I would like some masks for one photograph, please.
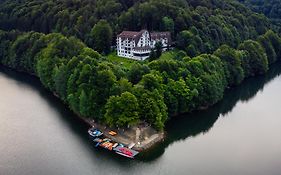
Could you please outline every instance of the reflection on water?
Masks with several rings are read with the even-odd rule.
[[[271,66],[271,68],[267,74],[262,76],[252,77],[247,79],[240,85],[236,87],[227,90],[222,101],[213,106],[206,110],[201,111],[197,111],[176,117],[168,122],[166,128],[167,138],[166,136],[165,142],[158,146],[157,146],[152,150],[147,152],[142,155],[142,159],[145,161],[150,161],[155,159],[165,153],[165,148],[174,142],[181,140],[187,139],[189,137],[194,137],[199,134],[208,132],[212,127],[218,118],[227,114],[230,113],[235,106],[239,101],[246,102],[255,96],[258,92],[263,90],[264,86],[276,77],[281,74],[281,63],[278,63]]]

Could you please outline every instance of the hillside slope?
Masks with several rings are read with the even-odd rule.
[[[258,13],[262,13],[266,15],[273,23],[279,26],[279,30],[280,29],[281,21],[281,0],[239,0],[240,2],[244,4],[252,10]]]
[[[5,30],[17,29],[23,31],[35,31],[45,33],[58,32],[68,36],[74,36],[82,40],[89,46],[93,48],[95,44],[92,40],[91,30],[100,19],[104,19],[108,21],[113,30],[114,36],[122,30],[140,30],[144,28],[155,31],[162,30],[167,30],[171,31],[175,39],[181,31],[186,30],[192,31],[188,43],[183,46],[193,56],[199,53],[210,53],[223,43],[235,47],[245,39],[253,39],[267,31],[271,25],[267,18],[262,15],[254,13],[236,1],[232,0],[206,0],[202,1],[192,0],[131,0],[127,1],[123,0],[30,0],[3,0],[0,4],[0,29]]]

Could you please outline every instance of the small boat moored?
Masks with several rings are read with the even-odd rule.
[[[139,152],[136,151],[129,148],[124,147],[120,146],[117,147],[113,149],[117,154],[130,158],[134,158]]]
[[[92,139],[95,144],[95,147],[101,147],[110,151],[114,151],[116,153],[125,157],[132,158],[134,158],[139,152],[132,149],[135,145],[135,143],[132,143],[128,145],[128,147],[120,143],[114,141],[109,138],[103,136],[103,133],[99,130],[93,127],[89,129],[88,132],[91,137],[93,137]],[[113,131],[112,132],[110,135],[116,135],[117,133]]]
[[[88,134],[93,137],[99,137],[103,135],[103,133],[99,130],[94,128],[90,128],[88,131]]]

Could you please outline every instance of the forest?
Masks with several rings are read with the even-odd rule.
[[[278,25],[262,14],[255,13],[237,1],[207,0],[203,1],[189,0],[138,0],[134,1],[110,0],[81,0],[57,1],[23,0],[19,1],[5,0],[0,3],[0,63],[11,68],[37,76],[45,87],[56,94],[73,111],[83,117],[95,119],[109,126],[125,127],[137,124],[142,121],[146,121],[158,130],[163,130],[166,121],[181,113],[186,113],[213,105],[223,98],[226,89],[240,84],[245,78],[265,74],[273,63],[281,59],[281,40]],[[115,39],[116,34],[123,30],[137,30],[144,28],[155,31],[171,31],[175,44],[176,54],[167,58],[161,57],[142,62],[134,62],[127,66],[111,61],[108,57]]]
[[[185,50],[191,56],[199,55],[201,53],[211,53],[217,49],[221,44],[227,44],[232,47],[237,47],[239,43],[247,39],[254,39],[259,35],[263,34],[269,29],[273,29],[277,28],[264,15],[253,12],[237,1],[233,0],[129,0],[16,0],[3,0],[0,4],[0,29],[5,30],[9,30],[16,29],[22,31],[34,31],[47,34],[50,33],[60,33],[66,36],[73,36],[81,40],[88,46],[100,52],[108,52],[106,47],[104,51],[95,41],[96,36],[94,30],[94,26],[101,20],[106,20],[110,27],[112,35],[110,44],[115,44],[115,36],[123,30],[129,30],[138,31],[145,28],[150,31],[170,31],[173,35],[173,39],[178,42],[178,47]]]
[[[281,24],[281,5],[280,0],[239,0],[240,2],[244,4],[252,10],[258,13],[262,13],[266,15],[271,21],[272,22],[276,25],[280,26]]]

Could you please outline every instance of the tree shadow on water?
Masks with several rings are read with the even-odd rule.
[[[167,147],[175,142],[187,139],[187,138],[194,137],[200,134],[209,132],[208,131],[212,128],[214,124],[220,116],[225,116],[232,111],[238,102],[246,102],[250,100],[255,97],[258,92],[263,90],[265,86],[275,78],[281,74],[281,64],[280,62],[271,66],[269,71],[264,75],[253,77],[247,79],[240,85],[236,87],[226,90],[224,97],[221,101],[206,110],[199,111],[195,111],[191,113],[183,114],[172,119],[166,125],[166,137],[164,141],[150,150],[141,154],[139,159],[145,162],[153,161],[160,157],[165,151]]]

